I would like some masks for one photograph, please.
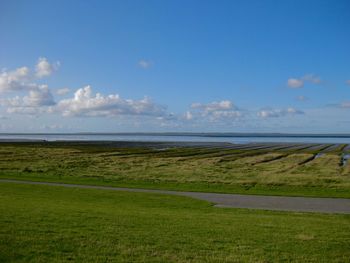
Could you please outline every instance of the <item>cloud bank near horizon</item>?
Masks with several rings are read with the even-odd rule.
[[[116,118],[120,117],[133,118],[133,117],[150,119],[161,127],[179,127],[189,125],[203,125],[207,124],[224,125],[244,123],[252,121],[291,117],[306,114],[306,112],[291,106],[284,108],[275,108],[269,107],[258,110],[254,109],[244,109],[234,104],[231,100],[227,99],[205,103],[201,102],[193,103],[181,113],[169,112],[167,106],[155,102],[150,98],[146,96],[140,99],[123,98],[118,94],[102,94],[96,91],[89,85],[79,88],[74,91],[68,87],[63,88],[59,87],[53,88],[42,82],[60,69],[60,62],[50,62],[46,57],[40,57],[33,68],[25,66],[12,70],[3,70],[0,75],[0,105],[4,112],[0,114],[4,119],[16,115],[28,115],[38,117],[46,115],[59,116],[67,118]],[[287,80],[288,87],[295,89],[303,88],[305,83],[321,84],[321,78],[312,74],[307,74],[300,78],[291,78]],[[143,60],[138,63],[140,67],[146,69],[152,66],[152,62]],[[350,108],[348,102],[342,102],[338,104],[342,108]],[[303,96],[299,96],[298,100],[303,101],[307,99]]]

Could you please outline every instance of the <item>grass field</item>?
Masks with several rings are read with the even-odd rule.
[[[183,197],[86,189],[69,189],[61,187],[0,183],[0,262],[184,262],[348,262],[350,257],[350,216],[304,213],[271,212],[240,209],[225,209],[213,207],[208,203]]]
[[[176,196],[48,186],[12,184],[1,182],[0,190],[0,262],[304,262],[350,262],[350,215],[280,212],[216,208],[207,202]],[[97,143],[83,144],[71,143],[0,143],[0,178],[102,185],[214,192],[225,192],[253,194],[350,197],[350,164],[342,165],[343,146],[334,147],[304,146],[273,147],[257,146],[250,148],[187,147],[165,148],[116,147],[112,145]],[[317,153],[324,148],[329,150],[316,159]]]
[[[107,185],[146,188],[156,188],[178,190],[277,195],[339,197],[350,197],[350,162],[343,167],[341,163],[344,145],[332,147],[319,158],[315,158],[316,154],[325,147],[285,147],[242,149],[216,148],[178,148],[162,149],[140,148],[124,148],[112,147],[105,144],[49,143],[1,143],[0,148],[0,177],[4,178]]]

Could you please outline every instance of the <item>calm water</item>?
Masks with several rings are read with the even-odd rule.
[[[185,141],[208,142],[223,142],[240,143],[263,142],[273,142],[318,143],[345,143],[350,144],[350,137],[305,137],[301,136],[295,137],[282,137],[284,136],[268,137],[261,136],[253,137],[249,136],[245,137],[244,136],[234,137],[220,137],[222,136],[215,137],[211,136],[183,135],[182,136],[176,135],[140,135],[100,134],[0,134],[0,140],[12,140],[16,139],[21,140],[44,140],[48,141],[67,140],[90,140],[99,141],[97,140],[106,141]]]

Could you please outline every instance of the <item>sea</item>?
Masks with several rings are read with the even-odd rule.
[[[262,133],[258,134],[246,133],[71,133],[67,134],[59,133],[25,133],[2,133],[0,136],[0,141],[35,141],[39,140],[52,141],[138,141],[161,142],[228,142],[237,144],[256,143],[270,143],[274,142],[279,143],[295,143],[344,144],[350,144],[350,134],[280,134]]]

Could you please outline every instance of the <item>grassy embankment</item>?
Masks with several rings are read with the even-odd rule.
[[[81,145],[73,143],[2,143],[0,147],[0,178],[76,183],[83,184],[110,185],[126,187],[153,188],[179,190],[236,193],[299,196],[350,197],[350,163],[343,167],[341,165],[341,146],[314,160],[317,151],[304,149],[294,150],[290,148],[275,150],[268,149],[252,150],[213,149],[207,148],[178,148],[161,150],[133,148],[116,148],[105,145],[93,144]]]
[[[304,213],[271,212],[241,209],[225,209],[212,207],[209,203],[183,197],[86,189],[71,189],[61,187],[0,183],[0,262],[136,262],[319,262],[348,262],[350,255],[350,216]]]

